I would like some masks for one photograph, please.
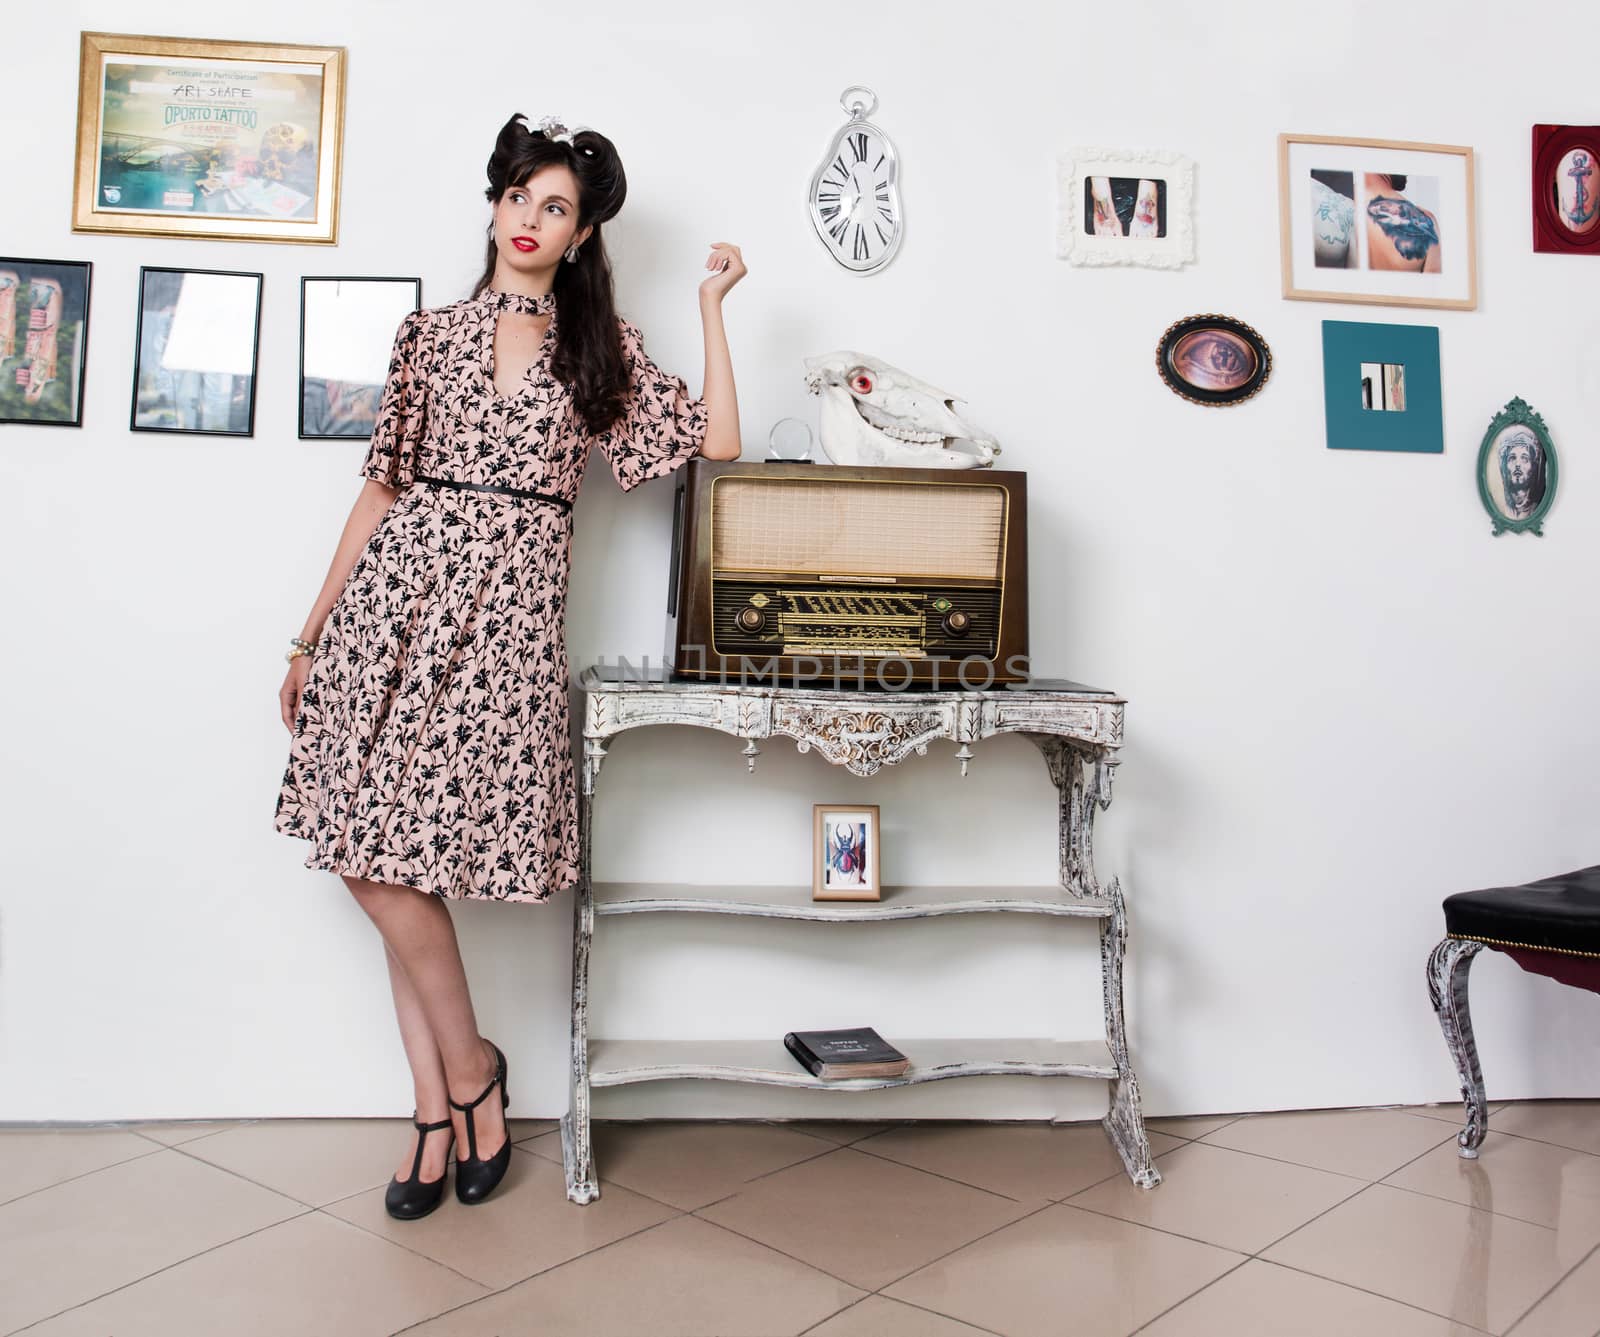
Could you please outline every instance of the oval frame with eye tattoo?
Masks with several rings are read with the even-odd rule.
[[[1272,363],[1271,351],[1262,336],[1246,323],[1216,312],[1187,317],[1169,326],[1159,342],[1155,359],[1159,374],[1172,391],[1188,401],[1208,406],[1231,406],[1255,396],[1269,377]],[[1223,368],[1206,377],[1210,385],[1197,378],[1204,375],[1193,359],[1210,343],[1213,357],[1251,359],[1250,364]]]

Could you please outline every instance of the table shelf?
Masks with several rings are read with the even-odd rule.
[[[592,1038],[589,1043],[589,1081],[595,1087],[674,1079],[712,1079],[821,1090],[864,1091],[969,1076],[1014,1075],[1075,1077],[1115,1079],[1117,1067],[1104,1039],[1056,1040],[1033,1038],[989,1038],[894,1040],[895,1046],[913,1062],[905,1075],[892,1078],[858,1078],[824,1081],[801,1067],[780,1042],[761,1040],[609,1040]]]
[[[1059,886],[884,886],[880,901],[813,901],[810,886],[755,886],[604,882],[593,885],[594,913],[598,916],[662,912],[697,912],[830,922],[869,922],[972,913],[1029,913],[1093,919],[1109,918],[1114,911],[1109,897],[1072,895]]]

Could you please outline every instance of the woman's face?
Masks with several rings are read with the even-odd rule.
[[[581,246],[591,233],[592,227],[577,228],[579,188],[573,173],[563,165],[550,164],[534,173],[525,182],[507,188],[494,207],[493,230],[497,252],[497,272],[545,276],[562,262],[565,251],[575,241]]]

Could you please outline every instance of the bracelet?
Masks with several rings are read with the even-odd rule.
[[[290,637],[291,648],[285,655],[286,661],[292,663],[294,659],[303,655],[314,656],[317,648],[317,642],[310,642],[298,637]]]

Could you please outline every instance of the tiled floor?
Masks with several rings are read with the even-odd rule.
[[[1166,1182],[1151,1193],[1131,1187],[1099,1127],[1032,1124],[674,1123],[596,1125],[602,1197],[584,1209],[565,1201],[559,1135],[549,1121],[512,1121],[517,1146],[508,1179],[487,1205],[465,1209],[452,1198],[426,1220],[402,1224],[385,1215],[381,1195],[408,1130],[404,1121],[280,1121],[0,1130],[0,1334],[158,1337],[408,1333],[430,1337],[761,1337],[970,1337],[974,1334],[1181,1337],[1443,1337],[1484,1332],[1522,1337],[1600,1337],[1600,1102],[1532,1102],[1492,1107],[1491,1132],[1476,1163],[1455,1156],[1458,1107],[1340,1111],[1153,1121],[1150,1136]]]

